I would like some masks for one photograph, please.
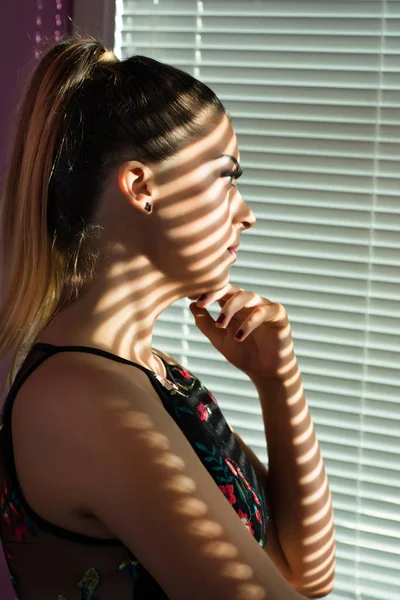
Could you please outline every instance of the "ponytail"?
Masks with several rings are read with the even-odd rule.
[[[48,320],[67,300],[62,293],[67,274],[68,261],[66,255],[58,250],[54,240],[48,235],[47,218],[49,185],[65,140],[57,144],[63,122],[68,118],[66,109],[70,99],[90,76],[104,53],[110,61],[110,54],[97,40],[62,41],[46,54],[39,63],[28,85],[19,111],[14,144],[1,200],[2,240],[2,293],[0,317],[0,362],[11,357],[11,363],[6,384],[10,385],[19,364]]]
[[[1,200],[2,238],[2,297],[0,311],[0,361],[11,358],[7,384],[11,385],[21,363],[52,317],[77,297],[95,277],[99,256],[98,238],[103,227],[95,220],[102,195],[112,170],[125,161],[161,162],[209,133],[227,113],[224,107],[211,89],[185,72],[147,57],[135,56],[120,61],[96,39],[72,37],[59,42],[41,58],[31,78],[19,110],[15,139]]]

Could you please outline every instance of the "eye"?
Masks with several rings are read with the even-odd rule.
[[[234,180],[236,180],[242,175],[243,171],[240,167],[234,171],[230,170],[225,171],[221,173],[221,177],[225,177],[228,178],[231,184],[234,185]]]
[[[232,171],[226,171],[220,175],[223,177],[228,178],[228,179],[232,185],[234,185],[235,173]]]

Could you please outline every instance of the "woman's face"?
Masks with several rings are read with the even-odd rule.
[[[157,182],[152,214],[144,220],[148,229],[142,242],[153,263],[169,278],[182,284],[186,296],[196,297],[201,294],[222,289],[229,281],[229,267],[235,262],[235,256],[228,251],[228,247],[240,245],[240,232],[255,225],[255,216],[244,201],[236,185],[234,174],[238,172],[239,155],[237,140],[229,120],[225,117],[210,135],[179,153],[160,166],[154,178]]]
[[[240,159],[236,136],[228,118],[224,117],[209,135],[178,153],[164,162],[146,166],[134,160],[120,166],[118,173],[118,198],[123,198],[123,202],[118,202],[115,196],[115,189],[111,183],[111,196],[103,205],[106,211],[103,216],[112,239],[117,240],[126,250],[127,259],[144,256],[145,260],[136,261],[138,265],[143,265],[143,277],[148,274],[155,287],[165,284],[174,296],[173,289],[179,297],[197,298],[201,294],[220,290],[229,283],[229,267],[235,262],[235,255],[229,252],[227,248],[239,245],[241,232],[255,225],[255,216],[244,201],[236,185]],[[146,201],[152,205],[152,211],[149,215],[144,209]],[[132,212],[132,207],[139,209]]]

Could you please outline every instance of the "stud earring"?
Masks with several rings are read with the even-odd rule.
[[[146,211],[151,212],[152,208],[150,204],[148,203],[146,203],[145,208]]]

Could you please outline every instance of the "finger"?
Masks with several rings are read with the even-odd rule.
[[[196,326],[211,342],[215,347],[218,351],[222,344],[223,340],[226,336],[227,332],[219,330],[215,326],[215,322],[211,316],[206,309],[196,306],[196,302],[190,305],[190,309],[195,319]]]
[[[263,323],[267,320],[268,312],[271,311],[270,307],[264,306],[257,306],[250,314],[241,324],[237,331],[233,334],[236,341],[242,342],[256,329]],[[243,332],[238,339],[239,332]]]
[[[197,299],[197,305],[203,308],[205,308],[212,304],[212,303],[216,301],[220,302],[224,298],[225,300],[235,294],[238,290],[242,289],[230,283],[225,286],[225,287],[218,291],[205,294],[203,300]]]
[[[225,305],[231,298],[240,292],[246,291],[242,288],[236,285],[230,284],[229,288],[224,295],[222,295],[218,298],[216,300],[221,307]]]
[[[259,305],[262,306],[268,302],[252,292],[243,292],[238,292],[228,300],[222,308],[219,316],[217,319],[217,323],[224,327],[228,326],[232,319],[237,320],[244,316],[239,314],[243,308],[251,308]],[[222,317],[224,318],[222,322]]]
[[[272,327],[277,327],[281,328],[281,339],[291,339],[290,332],[291,330],[286,311],[282,305],[278,303],[269,303],[271,304],[256,307],[242,323],[238,329],[244,331],[239,341],[243,341],[247,337],[263,323],[267,323]],[[235,334],[236,337],[237,332]]]
[[[226,328],[234,317],[238,318],[238,314],[241,309],[244,308],[247,302],[250,301],[253,295],[251,292],[239,291],[234,295],[228,298],[222,307],[219,315],[216,320],[217,325],[219,324],[221,327]]]

